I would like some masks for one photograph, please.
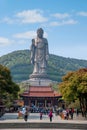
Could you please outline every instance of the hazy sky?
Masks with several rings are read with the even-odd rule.
[[[87,61],[87,0],[0,0],[0,56],[7,54],[16,50],[19,50],[30,49],[31,41],[32,38],[36,37],[36,31],[39,27],[43,28],[44,32],[44,37],[48,38],[49,48],[49,52],[56,55],[60,56],[73,58],[80,59],[86,59]]]

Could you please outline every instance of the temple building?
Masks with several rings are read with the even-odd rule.
[[[28,106],[32,106],[30,105],[33,104],[37,107],[39,107],[41,103],[43,106],[44,107],[48,107],[58,105],[58,99],[61,98],[61,95],[57,93],[57,92],[52,89],[52,86],[29,86],[29,90],[25,91],[22,95],[20,95],[23,99],[24,100],[24,104]]]

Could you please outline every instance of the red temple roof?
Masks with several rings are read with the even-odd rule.
[[[54,91],[51,86],[30,86],[29,89],[30,90],[25,92],[21,95],[23,96],[28,97],[60,97],[61,95]]]

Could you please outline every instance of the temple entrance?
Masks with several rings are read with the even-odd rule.
[[[45,102],[44,99],[38,99],[37,104],[38,107],[44,107],[45,106]]]

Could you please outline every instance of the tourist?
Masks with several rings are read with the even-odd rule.
[[[63,117],[63,119],[67,119],[67,111],[65,109],[62,111]]]
[[[27,107],[24,115],[24,120],[27,121],[28,120],[28,116],[29,112],[28,113],[28,109]]]
[[[71,119],[73,119],[74,109],[72,108],[70,108],[69,115],[70,113]]]
[[[42,120],[42,117],[43,113],[41,111],[40,113],[40,120]]]
[[[18,115],[17,119],[23,118],[23,115],[21,111],[19,109],[18,111]]]
[[[79,109],[77,107],[76,112],[76,116],[80,115],[79,114]]]
[[[24,115],[26,110],[25,106],[23,106],[22,111],[23,116]]]
[[[52,116],[53,118],[52,110],[52,108],[49,113],[50,122],[52,122]]]

